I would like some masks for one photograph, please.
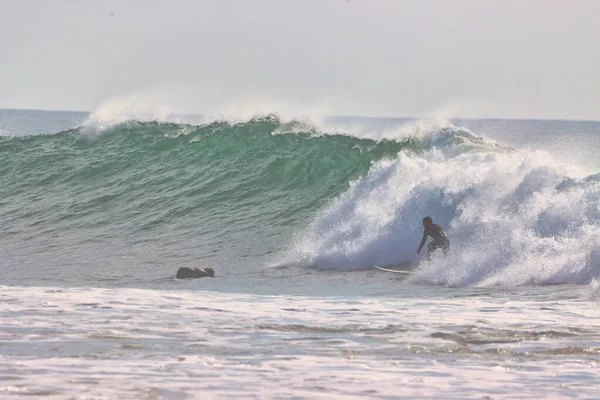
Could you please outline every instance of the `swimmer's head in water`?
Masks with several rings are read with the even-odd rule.
[[[433,221],[431,217],[427,216],[422,219],[423,225],[425,227],[429,226],[433,224]]]
[[[205,271],[209,277],[214,277],[215,275],[215,273],[213,269],[211,268],[205,268]]]

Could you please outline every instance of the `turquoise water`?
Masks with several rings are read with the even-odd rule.
[[[592,397],[599,385],[600,319],[597,306],[600,265],[600,122],[476,120],[432,121],[331,117],[318,122],[267,115],[241,121],[196,117],[101,119],[97,114],[1,110],[0,123],[0,394],[69,397],[74,393],[121,398],[251,397],[264,398],[439,397],[445,393],[458,398],[537,397],[542,389],[551,397]],[[450,256],[425,263],[416,253],[425,214],[446,228],[452,244]],[[180,281],[173,278],[178,267],[213,267],[218,278]],[[416,264],[415,273],[408,278],[374,270],[371,265]]]
[[[349,182],[366,174],[372,162],[384,158],[393,158],[401,148],[411,148],[411,143],[381,142],[344,136],[314,136],[310,133],[272,134],[282,127],[278,118],[268,117],[240,124],[217,122],[202,126],[149,122],[127,122],[96,138],[87,139],[78,128],[55,134],[1,138],[0,147],[4,160],[0,183],[5,191],[3,213],[4,237],[17,243],[30,242],[46,250],[43,255],[47,262],[29,266],[27,278],[35,281],[52,264],[62,265],[55,277],[70,284],[78,284],[85,272],[81,264],[91,268],[89,252],[106,252],[93,268],[98,278],[121,278],[121,272],[112,270],[113,253],[123,248],[146,259],[135,277],[140,283],[167,276],[178,266],[219,265],[222,272],[242,269],[249,273],[261,269],[266,260],[265,255],[285,246],[294,230],[299,228],[321,207],[347,188]],[[145,257],[140,252],[158,252],[157,256]],[[85,261],[79,256],[85,252]]]

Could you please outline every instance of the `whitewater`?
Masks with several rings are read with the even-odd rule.
[[[97,398],[542,398],[595,398],[600,386],[600,161],[600,121],[446,120],[344,117],[307,118],[269,114],[240,118],[130,113],[101,109],[93,113],[0,110],[0,397]],[[437,254],[429,263],[416,254],[425,215],[444,227],[452,243],[448,258]],[[213,279],[175,280],[179,267],[212,267],[218,276]],[[411,265],[415,271],[408,277],[375,270],[372,265]]]

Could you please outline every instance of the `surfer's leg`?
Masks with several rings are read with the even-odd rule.
[[[431,259],[431,255],[438,247],[438,245],[434,240],[427,245],[427,260],[429,260]]]

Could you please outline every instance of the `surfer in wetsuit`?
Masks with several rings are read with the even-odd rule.
[[[433,240],[427,246],[427,257],[428,261],[431,257],[431,254],[436,250],[441,248],[443,251],[445,257],[449,249],[449,241],[447,236],[445,232],[440,225],[434,224],[431,217],[427,216],[423,220],[424,231],[422,240],[416,253],[419,254],[427,239],[427,236],[430,236]]]

